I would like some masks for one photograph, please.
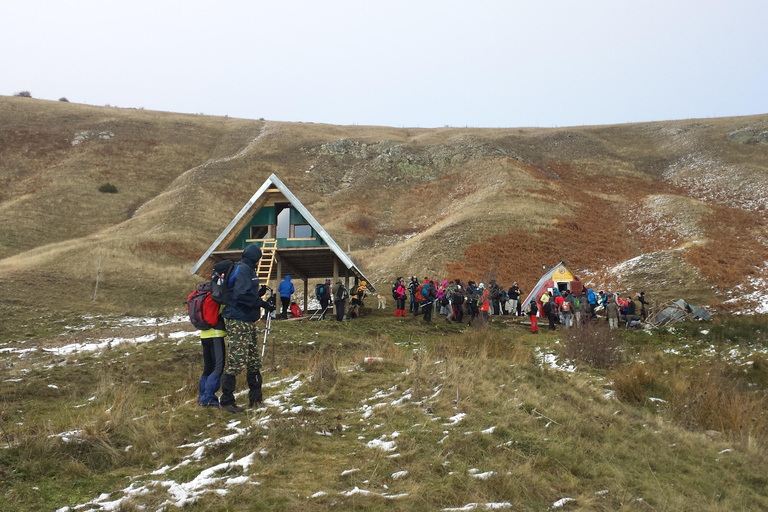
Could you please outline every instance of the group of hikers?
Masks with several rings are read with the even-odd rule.
[[[258,407],[263,401],[262,392],[261,359],[258,347],[260,329],[255,323],[263,317],[276,318],[277,296],[282,306],[281,318],[287,318],[294,287],[288,275],[281,283],[273,297],[271,289],[260,285],[254,270],[262,254],[258,245],[249,245],[236,265],[226,260],[215,265],[210,283],[202,283],[188,296],[187,306],[191,321],[199,329],[203,351],[204,369],[199,382],[198,404],[205,407],[219,407],[234,413],[244,412],[244,408],[235,405],[235,376],[246,370],[249,407]],[[483,325],[493,315],[529,316],[532,333],[538,333],[538,318],[547,318],[550,329],[578,327],[597,317],[596,311],[603,309],[611,329],[617,328],[619,321],[625,321],[627,328],[639,325],[646,317],[645,292],[633,297],[584,289],[578,294],[552,287],[538,299],[534,298],[524,305],[520,301],[522,293],[516,281],[508,290],[492,280],[487,284],[469,281],[465,284],[458,279],[438,283],[431,279],[412,276],[409,281],[399,276],[392,288],[397,317],[406,317],[408,312],[415,317],[422,316],[425,323],[430,324],[434,314],[444,316],[445,322]],[[369,283],[362,281],[349,292],[339,278],[333,286],[328,278],[315,287],[315,295],[320,304],[319,318],[323,320],[332,302],[337,322],[344,321],[347,299],[350,305],[347,319],[361,316]],[[635,297],[641,305],[638,315]],[[223,342],[228,337],[228,352]],[[215,396],[221,387],[221,397]]]
[[[491,279],[488,285],[470,280],[465,285],[458,279],[439,282],[426,277],[420,282],[417,276],[411,276],[408,282],[402,277],[398,277],[392,287],[392,295],[395,300],[395,317],[406,317],[409,312],[413,317],[422,316],[426,324],[430,324],[434,315],[440,315],[448,323],[463,323],[466,319],[468,326],[484,324],[494,315],[528,316],[531,321],[531,333],[538,333],[538,318],[548,319],[550,330],[555,330],[559,324],[565,328],[580,327],[590,320],[597,318],[597,311],[603,311],[611,330],[617,328],[619,321],[624,322],[627,328],[637,327],[647,316],[645,293],[641,292],[634,297],[628,294],[623,298],[618,294],[583,288],[579,294],[552,286],[538,300],[534,298],[525,305],[521,302],[522,292],[516,281],[508,290]],[[325,284],[318,284],[315,290],[322,312],[319,318],[323,319],[329,306],[333,301],[337,321],[343,321],[348,292],[340,280],[332,287],[327,279]],[[360,316],[367,292],[367,283],[363,281],[351,292],[348,319]],[[635,300],[640,303],[639,311]]]
[[[629,294],[623,300],[619,295],[585,288],[579,294],[553,287],[545,292],[538,300],[534,298],[523,306],[521,299],[522,293],[516,281],[508,290],[491,279],[487,286],[483,283],[478,284],[470,280],[464,285],[460,280],[444,281],[439,285],[426,277],[421,284],[416,276],[412,276],[408,284],[401,276],[394,283],[392,292],[396,302],[395,316],[406,316],[406,303],[409,299],[409,310],[414,316],[422,315],[428,325],[431,321],[433,313],[439,311],[448,323],[455,322],[462,323],[467,316],[469,327],[473,322],[486,323],[492,315],[529,316],[531,323],[531,333],[538,333],[538,318],[547,318],[550,330],[555,330],[559,324],[566,328],[583,326],[588,320],[597,318],[596,310],[604,310],[611,329],[617,328],[619,320],[623,320],[628,328],[638,326],[647,316],[645,295],[642,291],[636,298],[641,305],[639,314],[633,297]]]
[[[466,317],[470,326],[472,322],[485,323],[491,315],[521,315],[520,299],[521,291],[516,281],[507,291],[492,279],[487,286],[482,282],[478,284],[471,280],[464,284],[459,280],[444,280],[441,284],[426,277],[421,283],[416,276],[411,276],[409,283],[402,277],[398,277],[392,288],[392,295],[396,302],[396,316],[406,317],[406,303],[408,303],[409,312],[415,316],[423,316],[425,324],[430,324],[434,313],[443,316],[447,323],[463,323]]]
[[[611,330],[618,327],[619,321],[624,321],[626,329],[639,327],[647,318],[647,302],[644,291],[633,297],[629,294],[623,299],[617,294],[584,288],[579,294],[553,287],[541,296],[539,300],[532,299],[523,311],[530,317],[531,333],[538,334],[538,317],[547,318],[549,330],[557,330],[557,325],[561,325],[565,328],[580,327],[589,321],[598,318],[597,311],[602,309]],[[639,312],[635,299],[641,304]]]

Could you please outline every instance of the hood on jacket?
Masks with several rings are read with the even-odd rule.
[[[261,250],[258,245],[250,245],[244,249],[242,256],[242,260],[247,264],[252,267],[259,261],[262,255]]]
[[[289,282],[291,281],[291,277],[290,275],[286,275],[284,280]]]

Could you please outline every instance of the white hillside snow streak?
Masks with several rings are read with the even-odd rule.
[[[227,494],[230,486],[247,484],[258,485],[247,473],[255,458],[255,453],[251,453],[237,460],[230,454],[225,461],[201,470],[194,479],[184,484],[168,479],[167,475],[180,468],[194,463],[199,464],[203,459],[207,448],[229,443],[253,429],[266,428],[272,417],[266,416],[256,419],[249,423],[244,422],[246,417],[238,416],[238,419],[231,419],[225,428],[234,433],[215,438],[206,438],[201,441],[181,445],[176,448],[194,448],[194,450],[173,467],[166,465],[149,473],[135,476],[134,482],[121,491],[113,493],[116,497],[110,501],[111,494],[105,493],[90,501],[73,507],[63,507],[56,512],[71,512],[75,511],[90,512],[119,510],[131,498],[157,491],[158,486],[165,488],[169,496],[161,505],[160,509],[171,507],[182,508],[195,502],[206,493],[215,493],[222,496]],[[297,376],[291,377],[265,383],[264,387],[275,387],[281,384],[288,384],[287,390],[277,394],[277,405],[281,407],[281,399],[286,400],[290,398],[290,394],[303,384]],[[234,468],[240,468],[243,474],[236,476],[224,474]],[[62,438],[71,436],[77,440],[77,432],[67,432],[57,436]],[[382,495],[383,498],[396,499],[407,495]],[[395,438],[400,434],[396,432],[390,435]],[[217,423],[210,423],[209,427]]]
[[[718,204],[742,209],[748,211],[758,211],[765,210],[768,205],[768,183],[761,179],[761,174],[750,169],[727,165],[718,159],[700,152],[693,152],[670,165],[662,175],[663,179],[688,190],[690,196],[712,204]]]
[[[768,313],[768,280],[762,277],[753,277],[749,276],[745,284],[736,286],[727,293],[732,297],[725,301],[726,304],[736,304],[742,307],[734,313],[741,315],[745,315],[764,314]],[[757,274],[761,276],[768,274],[768,260],[758,269]]]
[[[708,208],[703,202],[698,202],[690,198],[672,195],[649,195],[637,207],[628,209],[625,217],[630,227],[631,231],[656,238],[662,238],[673,243],[688,240],[700,239],[703,235],[703,230],[700,223]]]

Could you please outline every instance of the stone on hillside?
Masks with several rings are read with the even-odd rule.
[[[748,129],[743,129],[730,133],[728,137],[730,140],[742,144],[761,144],[768,145],[768,130],[759,131]]]

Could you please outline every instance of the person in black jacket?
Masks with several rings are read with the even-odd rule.
[[[519,316],[521,312],[521,308],[519,304],[520,293],[520,289],[517,282],[514,282],[511,288],[509,288],[508,293],[510,305],[510,314]]]
[[[249,406],[258,407],[263,402],[262,391],[261,362],[258,346],[259,328],[255,325],[260,316],[260,309],[264,308],[269,314],[274,308],[259,296],[259,281],[255,274],[255,267],[261,256],[261,249],[256,245],[249,245],[243,252],[242,258],[233,271],[229,281],[230,294],[228,302],[221,313],[225,320],[227,332],[229,336],[229,354],[222,378],[222,393],[219,401],[222,408],[234,413],[243,412],[243,408],[235,404],[234,392],[236,385],[236,376],[245,369],[247,382],[249,389]]]
[[[416,276],[412,276],[407,288],[410,296],[410,305],[409,312],[414,313],[419,310],[419,306],[416,302],[415,298],[416,290],[420,284]]]
[[[331,279],[326,279],[323,287],[323,291],[318,299],[319,299],[320,305],[322,312],[320,316],[320,320],[324,320],[327,310],[330,304],[331,296]]]
[[[645,298],[645,292],[640,292],[638,299],[641,305],[641,315],[643,322],[645,322],[647,317],[647,314],[646,305],[649,305]]]
[[[346,300],[348,293],[345,287],[339,278],[333,288],[333,294],[334,306],[336,314],[336,319],[338,322],[342,322],[344,317]]]
[[[625,319],[626,323],[625,327],[628,329],[632,325],[632,322],[641,320],[641,316],[636,314],[636,305],[631,296],[628,296],[627,308],[626,313]]]

